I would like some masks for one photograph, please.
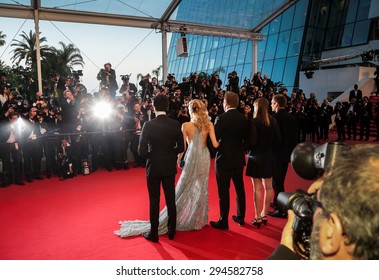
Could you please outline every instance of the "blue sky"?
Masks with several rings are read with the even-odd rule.
[[[85,62],[82,80],[88,91],[91,92],[96,91],[98,87],[98,82],[96,76],[99,70],[106,62],[110,62],[115,70],[118,77],[118,83],[121,84],[120,75],[127,74],[132,74],[131,78],[131,82],[138,84],[137,79],[137,73],[147,74],[161,65],[162,65],[161,53],[162,49],[162,44],[161,33],[156,33],[156,30],[100,25],[58,22],[40,21],[40,28],[41,36],[47,38],[47,45],[53,46],[58,48],[60,40],[66,44],[73,43],[80,49]],[[0,30],[7,35],[6,40],[6,45],[0,48],[0,59],[8,65],[11,65],[12,47],[6,48],[13,38],[20,40],[20,34],[24,31],[28,34],[30,30],[34,30],[34,20],[29,19],[24,23],[25,19],[17,19],[0,17]],[[168,36],[168,45],[170,41],[170,36]],[[73,70],[78,70],[82,68],[77,68]]]

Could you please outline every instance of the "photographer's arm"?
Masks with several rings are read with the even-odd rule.
[[[293,211],[292,210],[288,210],[288,220],[284,228],[283,229],[280,245],[276,248],[272,254],[268,259],[271,260],[301,260],[301,257],[297,254],[295,252],[293,246],[293,233],[292,226],[294,221],[295,215]]]

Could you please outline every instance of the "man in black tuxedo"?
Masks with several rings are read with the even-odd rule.
[[[216,137],[220,143],[216,156],[215,164],[216,166],[216,176],[218,188],[220,212],[220,217],[218,221],[211,221],[210,223],[213,228],[228,230],[228,218],[230,206],[230,180],[233,180],[236,192],[237,206],[237,214],[231,218],[240,225],[244,225],[244,220],[246,208],[246,203],[243,179],[243,171],[245,164],[245,150],[247,141],[248,123],[244,115],[235,110],[239,103],[239,98],[236,93],[228,91],[225,95],[223,103],[225,113],[218,116],[215,120],[215,129]]]
[[[352,98],[356,98],[356,100],[362,100],[363,94],[362,96],[362,91],[358,89],[358,85],[356,83],[354,86],[354,89],[350,91],[349,98],[349,102],[350,102]]]
[[[162,185],[166,201],[168,218],[168,236],[170,240],[174,239],[176,227],[175,183],[175,175],[177,172],[176,166],[178,154],[184,152],[184,141],[180,123],[166,116],[169,105],[169,100],[167,96],[162,94],[158,94],[153,101],[156,112],[156,118],[144,124],[140,137],[138,152],[143,158],[147,158],[146,167],[146,172],[150,206],[150,217],[151,231],[143,234],[146,239],[156,243],[159,240],[158,235],[159,217],[160,183]]]
[[[287,218],[287,213],[281,211],[277,206],[277,198],[279,193],[284,191],[284,183],[292,151],[296,147],[298,136],[298,120],[292,115],[287,112],[285,108],[286,108],[287,99],[281,94],[277,94],[272,98],[271,105],[272,111],[274,112],[272,116],[276,119],[280,130],[282,140],[281,145],[276,147],[274,155],[274,171],[273,178],[274,198],[271,206],[275,210],[266,214],[274,217],[283,218]]]

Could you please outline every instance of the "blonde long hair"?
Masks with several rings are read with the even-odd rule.
[[[205,105],[201,100],[196,99],[189,101],[189,112],[191,116],[191,120],[198,129],[201,130],[204,128],[205,130],[209,130],[210,125],[210,121],[207,109]]]

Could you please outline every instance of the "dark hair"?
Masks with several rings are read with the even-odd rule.
[[[284,108],[286,106],[287,102],[287,100],[285,96],[281,94],[275,94],[273,98],[275,102],[277,102],[280,108]]]
[[[153,100],[153,103],[156,111],[168,111],[170,102],[167,96],[164,94],[158,93]]]

